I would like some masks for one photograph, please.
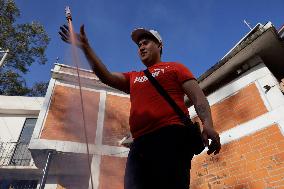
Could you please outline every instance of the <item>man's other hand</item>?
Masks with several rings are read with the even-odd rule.
[[[202,132],[202,136],[204,144],[208,147],[209,151],[208,149],[207,154],[209,155],[213,153],[214,153],[214,155],[218,154],[221,149],[221,146],[219,134],[213,129],[215,128],[209,127],[204,127]],[[209,139],[211,139],[211,142],[209,146],[209,143]]]

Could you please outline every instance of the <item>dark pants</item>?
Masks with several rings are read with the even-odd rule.
[[[158,130],[154,132],[135,139],[130,149],[127,161],[124,182],[124,188],[127,189],[189,189],[190,173],[190,164],[193,154],[189,148],[187,131],[183,126],[171,125]]]

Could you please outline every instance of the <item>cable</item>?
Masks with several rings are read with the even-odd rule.
[[[72,45],[73,55],[74,61],[76,66],[76,70],[78,78],[79,89],[80,95],[81,109],[83,117],[84,135],[86,141],[87,149],[87,157],[89,170],[90,176],[91,181],[92,189],[94,188],[93,185],[93,181],[91,167],[90,161],[89,144],[88,140],[86,124],[85,119],[84,108],[84,104],[82,94],[82,90],[80,76],[78,61],[78,57],[76,56],[75,43],[75,35],[73,29],[72,23],[70,19],[69,18],[68,22],[70,30],[71,38],[71,42],[73,46]]]

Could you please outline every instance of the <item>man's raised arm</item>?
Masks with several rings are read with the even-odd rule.
[[[88,61],[88,62],[92,69],[101,81],[106,84],[112,87],[125,92],[129,94],[129,84],[127,80],[123,74],[122,73],[114,72],[110,72],[107,68],[102,62],[91,47],[90,46],[86,35],[84,30],[84,26],[83,24],[80,28],[80,34],[75,34],[75,45],[81,49],[84,53]],[[61,37],[61,38],[64,42],[71,43],[70,37],[70,33],[69,28],[65,25],[64,25],[60,27],[60,31],[59,33]]]

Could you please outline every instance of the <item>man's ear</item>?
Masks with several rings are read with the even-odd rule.
[[[163,48],[163,47],[162,43],[161,43],[157,46],[161,49]]]

